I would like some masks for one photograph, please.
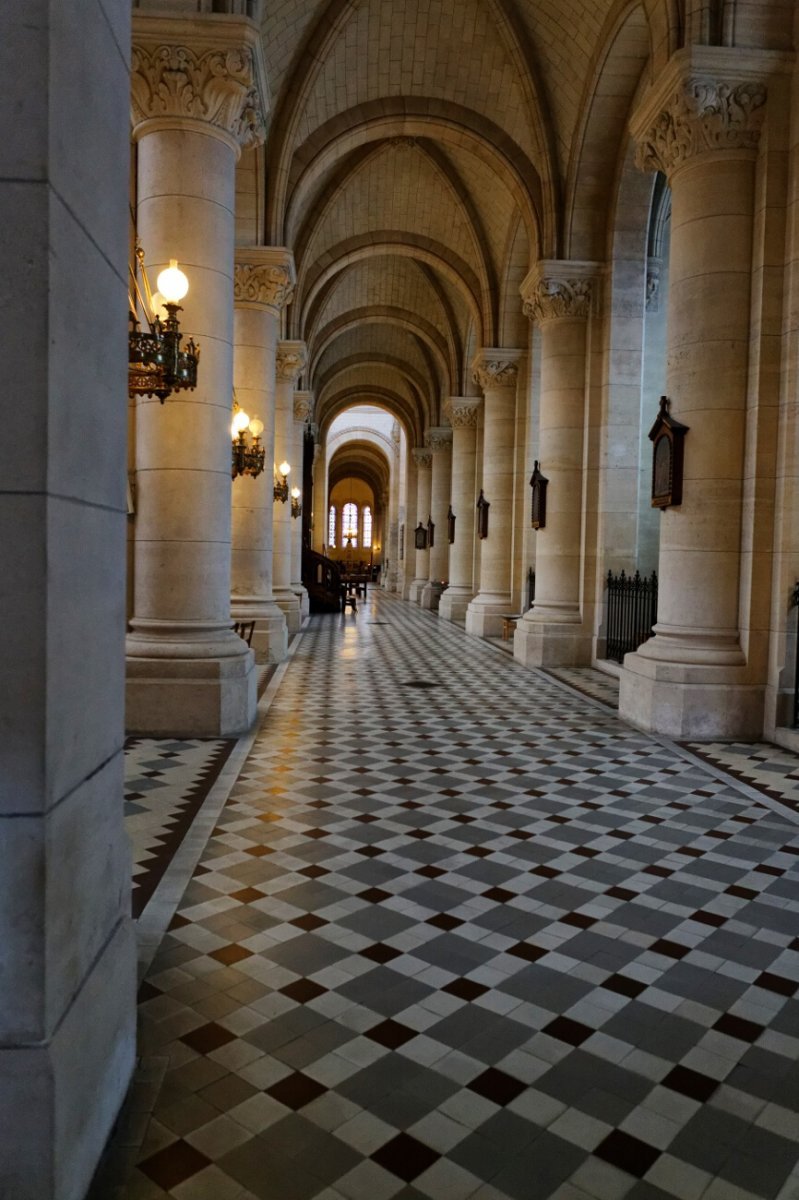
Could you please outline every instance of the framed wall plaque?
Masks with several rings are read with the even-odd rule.
[[[455,527],[456,517],[450,504],[448,511],[447,518],[447,526],[448,542],[450,545],[455,543]]]
[[[546,500],[547,488],[549,480],[541,473],[538,459],[534,464],[534,470],[530,480],[532,491],[532,497],[531,520],[532,528],[537,530],[546,527]]]
[[[481,488],[477,505],[477,530],[479,539],[485,539],[488,535],[488,523],[490,503],[486,500],[482,489]]]
[[[415,530],[415,550],[424,550],[428,549],[428,532],[424,525],[420,522]]]
[[[672,417],[669,412],[670,402],[666,396],[661,396],[658,415],[648,435],[653,444],[651,506],[663,509],[682,504],[682,495],[684,452],[684,439],[689,428]]]

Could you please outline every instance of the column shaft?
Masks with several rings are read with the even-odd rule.
[[[477,444],[477,422],[482,401],[478,398],[457,397],[450,400],[449,413],[453,429],[451,503],[455,519],[455,540],[449,549],[449,585],[440,602],[439,617],[458,622],[464,620],[467,607],[474,597],[474,546],[477,491],[476,470]]]
[[[0,455],[0,536],[4,564],[0,600],[0,1004],[0,1196],[12,1200],[82,1200],[125,1095],[135,1060],[135,947],[130,917],[130,851],[123,821],[126,414],[126,312],[129,90],[127,63],[129,5],[117,0],[105,8],[108,19],[64,20],[43,0],[4,7],[0,21],[7,72],[3,114],[2,222],[4,307],[0,344],[4,376],[3,449]],[[95,186],[86,187],[86,159],[68,147],[81,147],[103,165]]]
[[[537,266],[522,286],[526,313],[540,328],[541,374],[538,459],[548,482],[545,526],[536,532],[536,601],[515,630],[514,654],[523,664],[537,666],[574,665],[591,662],[591,631],[585,627],[582,611],[584,490],[584,451],[587,369],[587,333],[596,264],[547,261]]]
[[[279,662],[286,656],[287,634],[285,616],[275,603],[272,588],[272,552],[273,472],[275,428],[275,364],[280,309],[289,297],[293,283],[293,264],[287,251],[274,248],[241,248],[236,252],[234,381],[238,403],[251,416],[258,416],[264,424],[261,444],[264,450],[265,469],[257,478],[239,477],[233,482],[232,575],[231,613],[236,620],[256,621],[252,644],[258,662]]]
[[[466,632],[481,636],[497,636],[502,630],[501,614],[509,612],[511,596],[514,460],[516,417],[516,391],[520,350],[487,350],[480,352],[474,363],[474,376],[484,392],[484,423],[483,464],[481,486],[485,499],[490,505],[487,537],[482,539],[478,595],[469,604],[466,614]]]
[[[277,363],[275,437],[275,463],[279,466],[284,460],[290,464],[289,487],[302,484],[302,467],[293,459],[296,455],[294,409],[294,387],[307,362],[307,355],[304,343],[283,341],[278,344]],[[292,586],[292,526],[296,524],[291,517],[291,499],[284,502],[276,501],[273,511],[273,588],[276,603],[285,614],[289,636],[299,631],[302,619],[300,597]]]
[[[741,644],[738,619],[744,452],[748,375],[755,148],[765,105],[765,89],[757,84],[714,83],[703,78],[701,89],[690,79],[671,86],[669,106],[657,116],[657,130],[665,117],[691,138],[674,142],[666,162],[662,145],[647,131],[640,140],[641,163],[667,169],[672,191],[672,225],[668,312],[667,390],[675,417],[687,426],[682,504],[662,514],[659,560],[659,605],[655,636],[624,660],[619,710],[632,721],[675,737],[756,737],[762,729],[763,679],[755,678]]]
[[[413,451],[413,456],[416,467],[416,519],[406,527],[406,554],[410,551],[414,556],[414,577],[410,585],[408,599],[414,603],[419,603],[422,591],[429,579],[430,567],[430,548],[415,549],[415,531],[420,523],[426,530],[428,520],[431,514],[432,458],[431,452],[424,448],[418,448]]]
[[[450,503],[452,464],[452,430],[447,426],[428,431],[428,443],[433,453],[431,483],[431,518],[434,525],[434,544],[430,550],[429,579],[420,596],[421,608],[438,609],[441,593],[441,585],[448,580],[449,562],[449,545],[447,535],[447,515]]]

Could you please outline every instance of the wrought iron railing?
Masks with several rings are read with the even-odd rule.
[[[625,654],[635,650],[650,637],[657,618],[657,602],[658,580],[655,572],[649,577],[642,577],[637,570],[633,576],[627,576],[623,570],[615,577],[610,570],[607,577],[606,642],[606,658],[622,662]]]

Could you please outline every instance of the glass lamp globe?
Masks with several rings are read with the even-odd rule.
[[[161,271],[157,278],[157,286],[165,303],[178,304],[185,296],[189,289],[189,283],[185,274],[178,268],[177,260],[171,259],[168,267]]]
[[[254,438],[260,437],[264,428],[263,422],[259,418],[255,417],[249,421],[249,431]]]
[[[291,468],[290,464],[284,460],[280,465],[278,469],[282,477],[286,477],[290,474]]]
[[[249,425],[249,417],[243,410],[239,410],[234,416],[232,422],[232,428],[233,436],[236,437]]]
[[[164,297],[160,291],[157,291],[152,294],[150,304],[152,314],[154,318],[159,317],[162,321],[166,319],[168,314],[165,308],[165,302]]]
[[[300,487],[296,486],[291,489],[291,495],[293,499],[297,500],[301,497],[301,492]]]

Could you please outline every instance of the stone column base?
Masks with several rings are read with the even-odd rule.
[[[733,667],[701,666],[657,661],[633,652],[625,656],[620,678],[619,715],[632,724],[648,732],[660,733],[678,740],[708,740],[727,739],[751,741],[763,737],[764,687],[744,682],[744,670]]]
[[[461,590],[450,587],[443,594],[439,605],[438,614],[441,619],[456,622],[463,622],[468,607],[475,595],[469,590]]]
[[[251,644],[257,664],[281,663],[287,657],[288,637],[285,615],[273,601],[259,601],[254,604],[234,597],[231,604],[231,614],[234,621],[256,621]]]
[[[5,1153],[0,1158],[0,1195],[17,1200],[56,1197],[66,1200],[83,1200],[130,1083],[136,1057],[136,979],[132,924],[126,920],[109,941],[48,1044],[0,1048],[0,1105]]]
[[[468,634],[481,637],[499,637],[502,632],[502,616],[511,613],[511,606],[510,596],[485,596],[479,595],[471,601],[466,610],[465,617],[465,629]]]
[[[592,639],[579,624],[540,622],[523,619],[516,625],[513,648],[514,657],[524,665],[530,667],[585,666],[591,664]]]
[[[409,584],[407,599],[412,603],[419,604],[422,591],[429,581],[422,579],[415,579]]]
[[[285,617],[289,638],[299,632],[302,622],[300,597],[289,591],[282,593],[275,593],[274,601]]]
[[[126,672],[126,728],[129,733],[152,736],[200,737],[205,736],[225,737],[241,734],[250,728],[255,718],[257,698],[256,689],[255,655],[251,651],[237,657],[209,659],[128,658]]]
[[[419,605],[424,609],[432,611],[438,611],[443,591],[441,583],[427,582],[419,595]]]

